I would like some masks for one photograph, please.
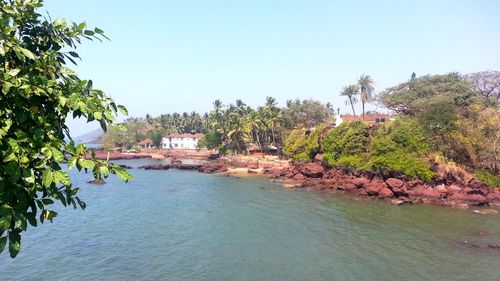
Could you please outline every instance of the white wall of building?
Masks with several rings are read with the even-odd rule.
[[[197,149],[199,138],[191,137],[163,137],[162,140],[162,148],[167,149]]]

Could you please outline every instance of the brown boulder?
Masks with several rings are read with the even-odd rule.
[[[472,188],[475,189],[480,189],[484,187],[488,188],[486,187],[488,186],[479,181],[475,179],[471,179],[467,185]]]
[[[340,172],[338,170],[334,169],[330,169],[323,175],[323,179],[336,179],[341,177],[342,176]]]
[[[398,179],[394,178],[390,178],[385,181],[388,186],[392,189],[398,189],[404,186],[404,182]]]
[[[391,204],[397,206],[401,205],[405,203],[403,200],[399,199],[392,199],[390,202]]]
[[[209,162],[211,163],[206,163],[202,165],[198,168],[198,171],[205,173],[213,173],[226,172],[228,168],[227,167],[225,164],[221,163],[213,163]]]
[[[324,173],[324,169],[320,164],[314,163],[308,163],[303,165],[299,168],[299,172],[303,174],[305,176],[311,178],[320,178],[322,177]]]
[[[384,198],[390,198],[394,196],[394,194],[389,188],[386,187],[382,188],[379,192],[379,197]]]
[[[487,203],[487,200],[485,196],[477,194],[458,193],[454,193],[450,198],[451,200],[456,201],[463,202],[467,202],[476,205],[481,205]]]
[[[345,180],[347,181],[338,181],[336,185],[337,185],[337,189],[341,190],[352,191],[357,189],[356,185],[351,182],[350,180]]]
[[[366,186],[370,183],[370,180],[366,178],[362,177],[358,177],[360,178],[356,178],[352,180],[353,184],[357,186],[358,188],[362,188]]]
[[[413,196],[414,197],[423,197],[429,199],[438,199],[441,197],[441,193],[438,191],[432,188],[428,187],[420,187],[412,190],[408,191],[409,195]]]
[[[303,174],[299,173],[295,175],[294,174],[293,179],[296,180],[301,181],[306,179],[306,178]]]
[[[379,181],[374,180],[365,186],[365,188],[368,194],[372,196],[378,195],[381,190],[386,187],[385,186],[384,183]]]
[[[321,185],[329,187],[332,187],[336,185],[337,181],[336,179],[322,179],[320,182]]]

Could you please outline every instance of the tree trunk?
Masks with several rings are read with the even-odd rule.
[[[352,97],[349,97],[350,102],[353,113],[354,117],[355,115],[355,111],[352,99]]]

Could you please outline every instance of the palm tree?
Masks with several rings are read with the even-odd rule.
[[[360,97],[362,105],[362,115],[364,119],[365,113],[365,103],[369,102],[373,100],[374,89],[373,84],[374,82],[372,78],[368,75],[364,74],[360,76],[358,80],[358,84],[360,89]]]
[[[359,89],[358,85],[354,84],[353,85],[345,86],[340,93],[341,96],[346,96],[347,98],[345,102],[346,105],[350,104],[353,112],[354,117],[355,115],[355,113],[354,104],[357,103],[357,99],[356,95],[359,94]]]

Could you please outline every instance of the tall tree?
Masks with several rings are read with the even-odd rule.
[[[363,74],[359,77],[358,82],[359,88],[360,98],[362,105],[362,115],[364,119],[365,113],[365,104],[373,100],[374,91],[374,85],[373,87],[374,82],[372,78],[368,75]]]
[[[355,113],[354,104],[356,104],[358,100],[357,101],[357,96],[359,93],[359,86],[355,84],[351,84],[353,85],[345,86],[340,93],[341,96],[343,96],[347,97],[345,103],[346,105],[350,105],[352,109],[354,117],[356,115]]]

